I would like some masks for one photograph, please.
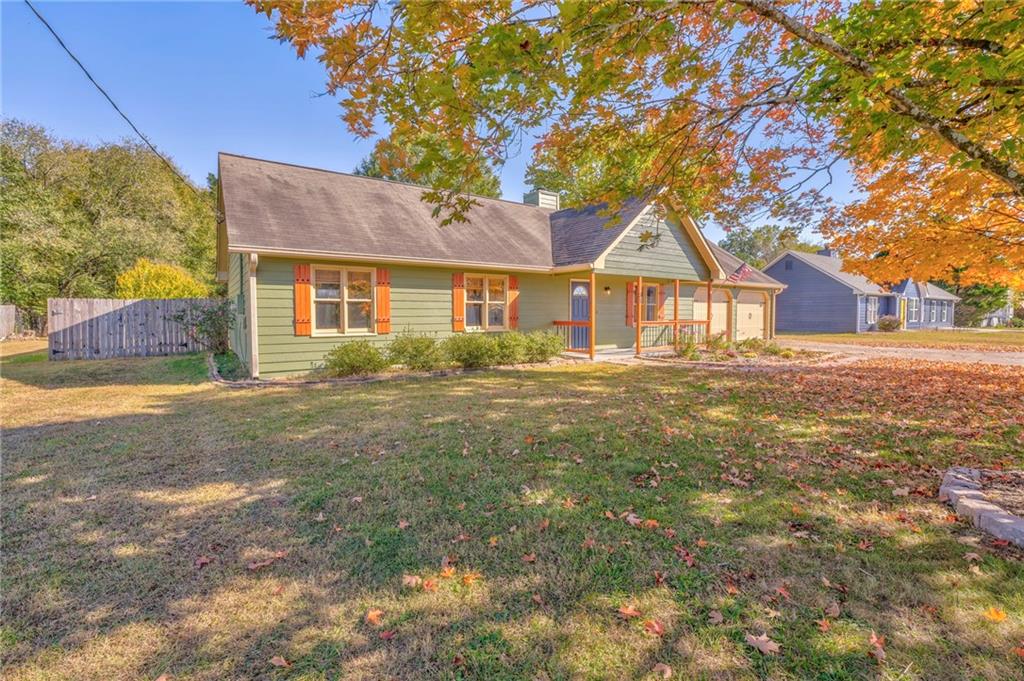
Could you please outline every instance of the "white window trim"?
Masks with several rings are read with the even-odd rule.
[[[941,321],[946,323],[948,312],[948,306],[946,302],[941,302]]]
[[[878,319],[879,298],[876,296],[870,296],[867,298],[866,321],[867,324],[872,324],[877,323]]]
[[[908,320],[911,322],[919,322],[920,310],[920,300],[916,298],[908,298]]]
[[[463,272],[464,293],[463,298],[463,318],[466,332],[473,332],[505,331],[509,329],[509,306],[510,296],[508,275],[489,273],[471,273]],[[468,301],[468,282],[469,278],[483,278],[484,301]],[[500,326],[491,326],[488,322],[488,305],[500,302],[504,304],[504,324]],[[504,297],[503,301],[490,301],[489,280],[500,279],[504,282]],[[473,326],[469,324],[467,311],[469,304],[482,304],[483,306],[481,317],[481,326]]]
[[[934,301],[931,301],[931,303],[929,306],[930,311],[929,318],[929,322],[937,322],[937,311],[936,306]]]
[[[311,328],[311,337],[337,337],[370,336],[376,335],[375,326],[376,294],[376,273],[373,268],[359,267],[349,267],[329,265],[311,265],[310,272]],[[341,329],[329,330],[317,328],[316,317],[317,302],[336,302],[334,299],[318,299],[316,295],[317,289],[316,272],[320,270],[340,271],[341,282],[340,299],[337,301],[340,306]],[[368,330],[360,329],[353,331],[348,331],[348,291],[347,276],[349,272],[370,273],[370,313]]]

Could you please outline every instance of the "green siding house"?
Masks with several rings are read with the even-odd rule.
[[[629,201],[615,217],[598,206],[558,210],[558,195],[538,190],[526,195],[524,204],[480,197],[466,224],[439,226],[418,186],[221,153],[218,163],[222,222],[218,226],[218,276],[225,283],[237,317],[230,344],[254,377],[271,378],[305,373],[317,367],[331,348],[354,338],[386,343],[400,332],[442,337],[454,333],[498,333],[512,329],[559,331],[569,351],[594,358],[604,351],[630,349],[638,353],[669,347],[680,335],[702,340],[719,332],[733,339],[773,336],[775,296],[784,286],[706,241],[691,219],[663,213],[653,202]]]

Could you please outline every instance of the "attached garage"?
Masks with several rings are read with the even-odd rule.
[[[712,293],[711,335],[728,334],[730,325],[729,320],[731,312],[730,297],[729,292],[715,289]],[[701,320],[707,320],[707,289],[700,286],[696,291],[694,297],[694,319]]]
[[[742,291],[738,296],[736,302],[737,313],[736,332],[737,341],[751,338],[765,338],[765,319],[766,313],[765,294],[755,291]]]

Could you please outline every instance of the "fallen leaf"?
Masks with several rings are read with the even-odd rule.
[[[522,561],[526,563],[534,563],[536,560],[536,553],[529,553],[522,556]]]
[[[449,566],[441,569],[439,576],[446,579],[453,577],[455,575],[456,571],[454,567]]]
[[[709,542],[703,538],[699,538],[696,543],[696,545],[700,548],[706,548],[709,544]]]
[[[643,522],[641,518],[634,513],[631,512],[626,514],[624,518],[625,522],[631,526],[634,527],[640,526]]]
[[[367,613],[365,617],[365,621],[370,624],[374,626],[382,626],[382,617],[384,613],[381,609],[370,609]]]
[[[396,630],[386,630],[379,633],[379,638],[383,640],[391,640],[396,636],[397,632]]]
[[[788,590],[785,585],[783,585],[776,588],[776,593],[783,597],[787,601],[791,601],[792,599],[790,594]]]
[[[661,586],[665,584],[666,578],[662,572],[658,571],[654,571],[654,578],[656,586]]]
[[[428,578],[424,580],[422,584],[424,591],[433,592],[437,590],[437,584],[436,580]]]
[[[886,655],[884,648],[885,640],[885,636],[878,636],[873,630],[870,635],[869,643],[872,649],[867,654],[872,657],[880,664],[885,661]]]
[[[547,530],[550,524],[550,519],[545,518],[540,521],[538,525],[539,531],[543,532]]]
[[[281,656],[275,656],[270,659],[270,664],[276,667],[286,668],[291,666],[291,663]]]
[[[826,616],[834,619],[839,617],[840,613],[840,606],[838,602],[832,601],[825,607],[824,612]]]
[[[909,487],[901,487],[899,488],[894,488],[892,491],[893,496],[900,497],[905,497],[909,495],[910,491]]]
[[[471,536],[465,533],[461,533],[455,537],[452,541],[452,543],[457,543],[469,541],[471,538]]]
[[[413,588],[419,587],[422,583],[421,577],[417,575],[403,575],[402,581],[402,585]]]
[[[780,651],[780,646],[769,638],[767,634],[763,634],[759,636],[754,636],[750,634],[745,634],[745,640],[747,644],[757,649],[763,654],[774,655]]]
[[[535,593],[531,595],[531,599],[535,604],[539,605],[543,605],[545,603],[544,602],[542,598],[539,594]]]
[[[871,551],[873,548],[873,542],[868,539],[862,539],[857,545],[858,549],[865,551]]]
[[[654,619],[652,620],[648,620],[644,622],[644,629],[649,633],[660,637],[666,632],[663,624],[658,620]]]
[[[1007,619],[1007,613],[1003,610],[994,606],[992,606],[984,612],[984,617],[989,620],[995,622],[1001,622]]]
[[[194,566],[199,569],[212,562],[213,559],[205,555],[201,555],[194,560]]]
[[[155,679],[155,681],[169,681],[172,679],[171,678],[168,674],[164,673]]]
[[[595,545],[595,540],[592,538],[586,538],[581,545],[582,548],[587,549],[593,548]]]
[[[621,606],[618,610],[618,613],[626,619],[638,617],[642,614],[636,607],[631,604]]]
[[[672,677],[673,672],[672,668],[668,665],[664,663],[656,663],[652,669],[652,673],[659,676],[663,679],[668,679]]]
[[[710,624],[714,625],[718,625],[723,623],[724,619],[723,614],[717,610],[713,610],[708,613],[708,620]]]
[[[481,574],[477,572],[468,572],[463,575],[462,579],[462,583],[467,586],[471,585],[480,579]]]
[[[399,529],[405,529],[410,526],[410,524],[407,520],[401,519],[399,519],[398,524],[399,525],[397,525]]]
[[[491,536],[488,540],[488,545],[493,548],[497,546],[499,541],[499,537],[495,535]]]
[[[828,632],[831,628],[831,622],[827,619],[816,620],[819,631],[823,632]]]
[[[643,526],[647,529],[654,529],[659,527],[659,522],[654,519],[647,519],[643,521]]]
[[[251,571],[255,571],[271,565],[278,560],[282,559],[287,556],[287,551],[277,551],[270,558],[260,561],[251,562],[247,565],[247,569]]]
[[[363,497],[361,496],[355,496],[350,499],[351,503],[358,504],[363,502]]]

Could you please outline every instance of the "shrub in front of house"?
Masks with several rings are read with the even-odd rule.
[[[326,354],[324,361],[323,373],[331,377],[353,376],[380,373],[389,366],[389,361],[383,352],[376,346],[364,340],[341,343]]]
[[[887,332],[891,332],[899,330],[901,326],[901,323],[898,317],[891,315],[887,315],[879,318],[876,325],[879,331]]]
[[[170,319],[183,326],[187,335],[204,348],[218,355],[229,352],[229,334],[235,323],[236,318],[233,303],[225,298],[212,301],[199,301],[187,303],[186,308],[170,315]]]
[[[521,364],[527,361],[527,348],[528,342],[525,334],[515,331],[509,331],[498,335],[495,339],[496,364],[503,365]]]
[[[396,336],[388,347],[388,358],[391,364],[402,365],[408,369],[415,371],[432,371],[441,368],[445,363],[445,357],[440,344],[432,337],[405,333]]]
[[[697,342],[692,336],[687,336],[686,338],[678,340],[675,347],[676,356],[686,360],[695,361],[700,359],[700,355]]]
[[[523,336],[525,340],[525,361],[529,363],[537,363],[546,362],[560,355],[564,349],[563,339],[557,333],[539,330],[528,333]]]
[[[452,362],[466,368],[478,368],[497,365],[498,351],[495,337],[484,333],[464,333],[452,335],[445,339],[441,345],[445,357]]]

